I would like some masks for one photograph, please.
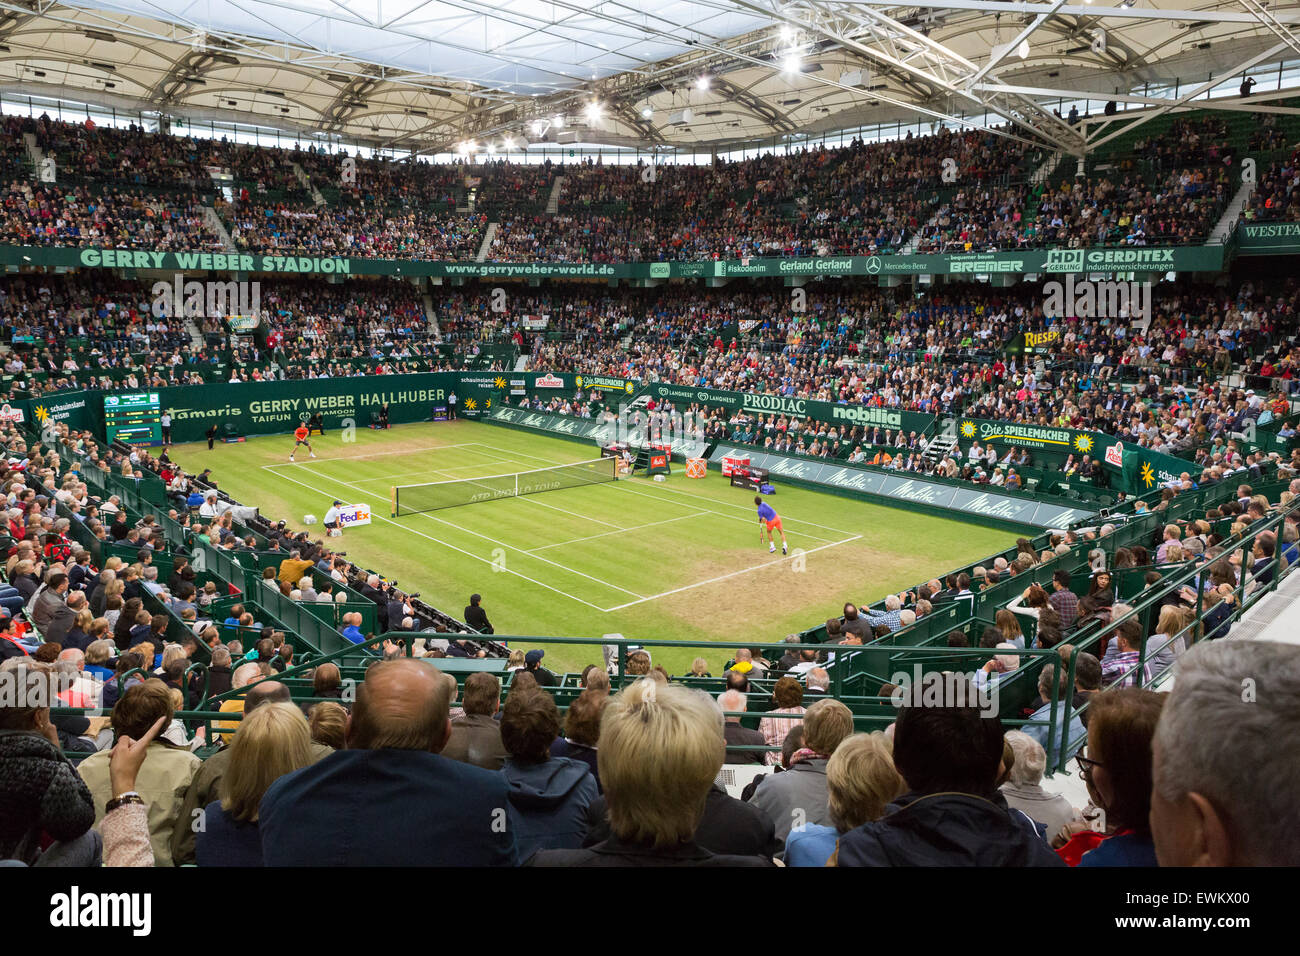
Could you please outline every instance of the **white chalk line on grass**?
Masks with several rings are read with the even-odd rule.
[[[533,554],[526,550],[472,530],[464,528],[444,519],[428,513],[419,513],[417,516],[441,523],[471,535],[484,539],[510,551],[526,554],[535,559],[551,565],[568,573],[582,577],[597,583],[608,589],[619,591],[640,598],[644,596],[636,592],[613,584],[596,577],[538,555]]]
[[[618,529],[584,537],[576,538],[545,545],[532,549],[528,553],[533,554],[542,550],[588,541],[622,532],[630,532],[637,531],[704,515],[706,512],[702,511],[626,528]]]
[[[608,589],[618,591],[638,598],[643,597],[638,592],[627,589],[538,555],[532,555],[525,549],[521,548],[461,526],[428,513],[420,513],[418,516],[447,526],[490,542],[502,548],[522,554],[527,554],[531,557],[560,569],[570,574],[588,579]],[[365,489],[345,480],[314,472],[319,478],[352,488],[363,493],[368,493]],[[565,512],[585,520],[594,520],[573,512]],[[606,524],[604,521],[596,523]]]
[[[607,614],[643,603],[729,579],[735,577],[778,565],[785,561],[792,559],[795,555],[789,555],[757,565],[702,581],[694,583],[612,607],[603,609]],[[830,542],[815,548],[803,551],[800,557],[860,539],[863,535],[855,535],[840,541]]]
[[[598,611],[605,611],[601,607],[553,586],[530,577],[507,567],[500,566],[494,561],[460,548],[434,536],[422,532],[393,520],[372,513],[372,518],[395,526],[400,529],[432,541],[450,549],[501,570],[561,595]],[[319,494],[327,494],[320,489],[288,476],[273,472],[280,478],[291,482]],[[355,488],[351,483],[318,475],[325,480]],[[281,466],[262,466],[268,468],[285,467]]]
[[[750,523],[756,523],[756,513],[754,519],[747,519],[740,516],[703,508],[698,505],[679,503],[657,495],[637,490],[624,482],[619,483],[626,493],[639,495],[666,504],[675,504],[681,507],[692,507],[697,508],[706,513],[729,520],[735,520]],[[829,543],[838,543],[833,539],[829,539],[808,532],[798,531],[797,535],[822,542]],[[692,495],[690,496],[704,500],[712,500],[702,496]],[[789,519],[793,525],[796,519]]]
[[[479,445],[479,443],[471,442],[456,444],[440,445],[407,449],[400,452],[389,451],[370,454],[342,456],[338,457],[322,457],[310,458],[300,461],[284,462],[276,464],[260,466],[265,469],[290,466],[305,467],[313,464],[334,461],[340,461],[344,462],[377,458],[392,457],[397,455],[414,454],[445,449],[470,447]]]

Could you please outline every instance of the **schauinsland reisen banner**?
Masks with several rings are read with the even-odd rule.
[[[333,275],[392,275],[452,278],[574,278],[639,279],[813,276],[891,276],[952,274],[957,275],[1128,272],[1220,272],[1224,263],[1224,248],[1220,245],[1168,248],[1140,247],[1032,250],[981,253],[740,259],[691,262],[560,263],[394,260],[239,253],[167,252],[143,249],[0,246],[0,265],[101,268],[191,273],[195,272]]]

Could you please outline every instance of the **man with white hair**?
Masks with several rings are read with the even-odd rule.
[[[882,624],[888,627],[891,632],[898,631],[902,626],[901,616],[902,602],[898,595],[892,594],[885,597],[885,611],[869,609],[865,612],[869,622],[873,627]]]
[[[1040,784],[1046,767],[1046,752],[1039,742],[1020,730],[1005,733],[1005,742],[1011,746],[1015,759],[1008,780],[999,790],[1009,807],[1022,812],[1038,824],[1045,826],[1047,835],[1055,835],[1074,819],[1074,812],[1068,800],[1060,794],[1046,791]]]
[[[1153,782],[1150,822],[1160,866],[1295,866],[1300,860],[1300,707],[1300,647],[1267,641],[1218,640],[1199,643],[1179,660],[1176,684],[1163,708],[1153,742]]]
[[[739,715],[747,710],[747,696],[736,690],[729,690],[718,696],[718,704],[726,714],[723,735],[728,747],[726,754],[725,763],[732,764],[763,764],[765,760],[765,752],[757,750],[732,750],[737,746],[766,746],[766,740],[761,732],[741,726]]]
[[[158,570],[157,566],[150,564],[143,569],[143,588],[150,594],[157,595],[165,590],[164,586],[158,582]]]

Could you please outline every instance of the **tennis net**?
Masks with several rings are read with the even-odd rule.
[[[616,480],[617,459],[612,456],[598,459],[516,473],[392,487],[391,495],[391,516],[425,512],[475,503],[606,482]]]

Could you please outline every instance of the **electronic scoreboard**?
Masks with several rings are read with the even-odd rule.
[[[162,443],[161,424],[161,412],[159,392],[150,392],[118,394],[106,396],[104,402],[106,437],[109,443],[120,441],[127,444],[139,444],[154,445]]]

